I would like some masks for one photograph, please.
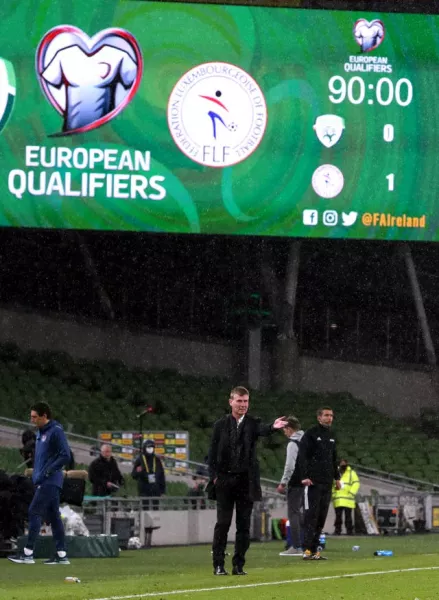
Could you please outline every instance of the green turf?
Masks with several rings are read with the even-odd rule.
[[[439,570],[438,535],[431,535],[388,538],[329,538],[326,554],[330,560],[323,562],[305,562],[296,557],[279,557],[282,546],[279,542],[252,545],[248,554],[248,577],[214,577],[211,568],[210,548],[206,546],[163,548],[154,548],[150,550],[123,552],[119,559],[75,559],[70,566],[44,566],[40,561],[34,565],[17,565],[5,560],[0,560],[0,598],[10,600],[84,600],[119,596],[137,598],[144,594],[153,594],[158,599],[187,598],[198,600],[234,600],[238,598],[264,600],[319,599],[332,600],[436,600],[439,596]],[[404,569],[424,569],[438,566],[438,570],[424,570],[370,575],[358,577],[354,574]],[[373,551],[380,548],[393,549],[395,555],[390,558],[373,557]],[[81,579],[81,584],[64,584],[64,576],[75,576]],[[344,576],[340,579],[286,582],[293,580]],[[360,545],[360,552],[353,552],[351,548],[355,544]],[[188,590],[180,594],[168,594],[177,590]],[[233,589],[211,589],[225,586]],[[252,586],[239,588],[233,586]]]

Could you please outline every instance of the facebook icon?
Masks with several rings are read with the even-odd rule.
[[[318,223],[318,211],[314,209],[308,209],[303,211],[303,224],[309,226],[316,226]]]

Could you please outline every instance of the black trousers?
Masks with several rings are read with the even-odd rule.
[[[323,529],[327,516],[332,494],[332,488],[331,484],[315,484],[305,489],[305,496],[304,503],[305,509],[304,532],[304,549],[315,553],[319,544],[319,539]]]
[[[219,476],[215,485],[217,508],[217,522],[215,526],[212,549],[213,553],[213,567],[224,566],[225,553],[226,549],[228,532],[231,524],[234,508],[236,508],[236,529],[235,550],[232,562],[234,566],[243,568],[245,561],[245,556],[250,544],[250,526],[253,504],[249,496],[249,480],[247,473],[223,474]]]
[[[302,538],[302,533],[303,523],[301,511],[303,506],[304,490],[303,486],[289,486],[287,490],[287,502],[288,518],[290,525],[290,534],[293,548],[301,548],[303,543]]]
[[[335,533],[340,534],[342,529],[343,521],[343,512],[345,516],[345,523],[346,531],[348,535],[353,535],[353,530],[352,509],[347,507],[336,507],[335,510],[336,517],[335,520]]]

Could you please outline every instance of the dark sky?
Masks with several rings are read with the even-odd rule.
[[[0,236],[0,302],[4,305],[18,305],[45,311],[55,310],[98,319],[108,319],[81,251],[80,240],[84,241],[96,267],[100,282],[110,298],[116,319],[154,329],[168,329],[183,334],[196,334],[235,338],[246,324],[241,311],[252,303],[269,310],[267,291],[262,283],[261,266],[264,250],[268,251],[280,282],[284,281],[291,240],[277,239],[84,232],[79,237],[73,232],[16,230],[2,229]],[[392,327],[414,330],[417,326],[414,304],[400,244],[387,242],[303,240],[301,244],[297,302],[297,320],[302,310],[302,332],[305,345],[314,334],[324,346],[328,318],[339,328],[330,335],[341,332],[341,327],[358,328],[355,315],[360,311],[362,325],[374,330],[384,329],[389,314],[393,318]],[[431,243],[418,243],[411,246],[428,315],[433,326],[439,321],[438,295],[439,291],[439,245]],[[252,293],[260,294],[261,300],[249,300]]]

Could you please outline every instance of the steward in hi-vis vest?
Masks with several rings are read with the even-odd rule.
[[[339,469],[341,477],[340,481],[342,485],[341,489],[337,490],[334,485],[332,495],[332,499],[336,515],[335,524],[335,535],[341,535],[343,520],[343,512],[345,516],[345,525],[347,534],[352,536],[353,532],[352,509],[355,509],[356,503],[356,496],[360,488],[360,482],[357,473],[351,468],[346,459],[340,461]]]

